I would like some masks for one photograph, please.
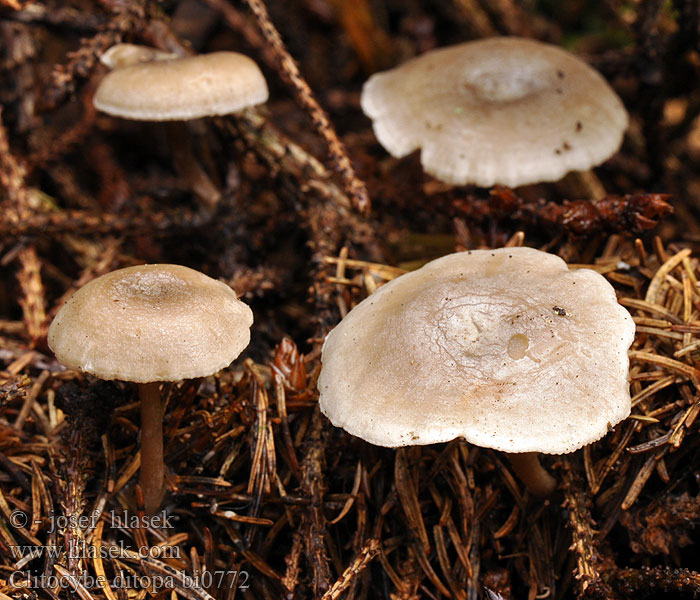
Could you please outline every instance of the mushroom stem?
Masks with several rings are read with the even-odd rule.
[[[524,484],[529,492],[536,497],[545,497],[550,495],[556,489],[557,481],[541,466],[537,452],[525,452],[523,453],[505,453],[509,460],[514,471]]]
[[[158,382],[138,384],[141,406],[141,453],[140,476],[139,482],[143,492],[146,515],[154,515],[159,508],[163,497],[164,469],[162,419],[161,399]]]
[[[606,196],[606,191],[602,183],[595,173],[591,169],[583,171],[576,171],[568,173],[562,180],[564,193],[574,198],[571,199],[585,198],[593,200],[600,200]]]
[[[195,156],[188,134],[186,126],[179,122],[169,122],[166,127],[169,146],[172,153],[175,169],[184,180],[203,206],[210,211],[214,211],[222,197],[221,192],[206,172]]]

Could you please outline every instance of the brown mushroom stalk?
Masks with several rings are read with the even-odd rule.
[[[562,192],[568,197],[578,199],[600,200],[607,195],[604,185],[592,170],[586,170],[582,171],[576,171],[568,173],[561,181]]]
[[[173,158],[173,163],[178,174],[189,188],[197,197],[204,207],[212,211],[216,208],[222,196],[221,190],[212,180],[194,154],[184,122],[167,122],[166,131],[168,142]]]
[[[535,496],[541,498],[546,497],[552,494],[556,488],[557,482],[542,466],[539,460],[538,452],[526,452],[524,453],[505,453],[509,460],[513,469],[530,493]]]
[[[139,481],[143,494],[146,514],[153,515],[158,509],[163,499],[165,470],[164,464],[161,396],[158,382],[138,384],[139,395],[141,404],[141,457]]]

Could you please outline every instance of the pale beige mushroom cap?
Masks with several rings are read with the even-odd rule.
[[[100,56],[100,62],[110,69],[114,69],[123,68],[137,64],[158,60],[175,59],[178,55],[146,46],[127,43],[118,43],[111,47]]]
[[[362,93],[362,109],[372,120],[377,139],[393,156],[402,157],[421,147],[421,160],[425,171],[448,183],[487,186],[498,184],[513,186],[561,179],[568,171],[588,169],[606,160],[620,147],[628,121],[627,113],[619,98],[600,74],[578,58],[556,46],[521,38],[499,37],[470,42],[425,53],[391,70],[373,75],[365,84]]]
[[[232,52],[217,52],[208,54],[169,60],[160,60],[138,64],[112,71],[101,82],[93,99],[94,106],[103,112],[128,119],[153,121],[188,120],[207,116],[226,115],[265,102],[268,98],[268,88],[263,75],[256,63],[245,55]]]
[[[614,289],[599,273],[586,269],[571,271],[560,257],[529,248],[491,249],[447,255],[388,283],[358,305],[327,335],[322,354],[323,367],[318,382],[321,410],[337,426],[373,444],[390,447],[448,441],[460,436],[475,444],[513,453],[526,452],[567,453],[598,439],[630,413],[627,351],[633,340],[636,327],[628,312],[617,303]]]
[[[195,270],[180,265],[152,264],[120,269],[98,277],[78,290],[59,310],[49,329],[48,342],[60,362],[68,367],[90,373],[102,379],[116,379],[141,383],[160,381],[173,381],[210,375],[229,365],[249,343],[253,315],[249,307],[238,299],[230,287]]]

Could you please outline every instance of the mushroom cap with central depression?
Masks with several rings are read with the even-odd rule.
[[[251,309],[238,299],[234,291],[225,284],[187,267],[169,264],[150,264],[116,270],[95,279],[81,288],[61,307],[49,329],[48,342],[60,362],[68,367],[90,373],[102,379],[116,379],[141,383],[160,381],[173,381],[210,375],[228,366],[248,346],[253,318]]]
[[[454,184],[473,183],[484,187],[499,184],[514,186],[559,179],[571,170],[586,170],[602,162],[618,150],[628,123],[628,116],[620,99],[600,74],[580,59],[556,46],[522,38],[496,37],[434,50],[414,58],[391,70],[375,74],[364,84],[361,98],[363,111],[373,120],[373,128],[379,141],[393,156],[402,157],[420,148],[423,169],[443,181]]]
[[[589,269],[569,270],[562,258],[530,248],[505,248],[457,253],[433,261],[415,271],[394,279],[355,307],[327,337],[322,352],[322,369],[318,383],[321,409],[335,425],[374,444],[391,447],[435,443],[462,437],[477,445],[514,453],[525,452],[567,453],[601,438],[611,426],[630,415],[627,351],[634,338],[635,325],[629,313],[617,303],[613,287],[599,274]]]

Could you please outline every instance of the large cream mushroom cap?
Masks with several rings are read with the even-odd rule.
[[[474,183],[483,187],[498,184],[513,186],[561,179],[568,171],[589,169],[610,157],[620,147],[629,118],[619,98],[600,74],[575,56],[555,46],[523,38],[497,37],[460,44],[428,52],[388,71],[375,74],[365,83],[362,93],[362,109],[372,120],[377,139],[393,156],[402,157],[419,148],[424,169],[439,179],[452,184]]]
[[[60,308],[49,330],[48,343],[60,362],[68,367],[90,373],[102,379],[116,379],[141,383],[160,381],[173,381],[210,375],[229,365],[249,343],[253,315],[249,307],[238,299],[234,291],[225,284],[187,267],[167,264],[151,264],[120,269],[98,277],[81,288]]]
[[[268,99],[268,88],[262,72],[253,60],[242,54],[231,52],[216,52],[209,54],[166,60],[156,60],[114,70],[105,76],[94,95],[93,103],[97,109],[112,115],[129,119],[149,121],[185,120],[233,113],[248,107],[263,103]]]
[[[571,271],[560,257],[529,248],[507,248],[448,254],[390,282],[355,307],[328,336],[322,349],[322,369],[318,383],[321,410],[335,425],[373,444],[390,447],[436,443],[463,437],[474,444],[513,453],[530,452],[567,453],[601,438],[610,427],[629,415],[628,349],[634,339],[635,325],[628,312],[617,303],[614,289],[599,273],[586,269]]]

